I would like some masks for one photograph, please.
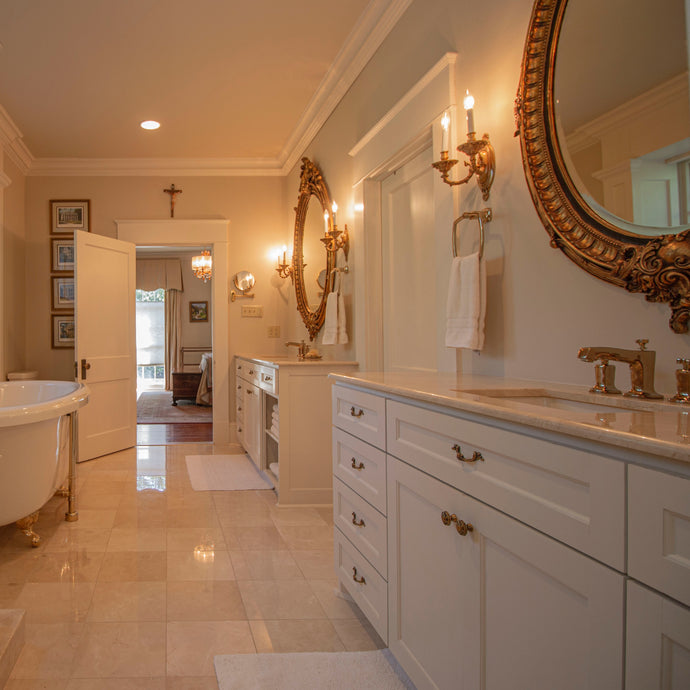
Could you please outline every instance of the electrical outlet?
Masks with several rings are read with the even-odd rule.
[[[263,317],[263,307],[259,305],[244,305],[241,309],[241,317]]]
[[[267,337],[270,338],[280,338],[280,326],[268,326],[267,331]]]

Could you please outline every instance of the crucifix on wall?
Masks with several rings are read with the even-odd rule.
[[[170,217],[174,218],[175,196],[182,193],[182,189],[176,189],[174,183],[172,183],[169,189],[164,189],[163,192],[170,194],[170,204],[171,202]]]

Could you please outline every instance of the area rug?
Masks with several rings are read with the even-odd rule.
[[[213,419],[213,407],[197,405],[191,400],[178,400],[177,406],[172,406],[172,391],[146,391],[141,393],[137,401],[137,423],[144,424],[197,423],[211,423]]]
[[[194,491],[250,490],[273,489],[272,485],[259,472],[249,458],[245,455],[197,455],[185,457],[188,474]]]
[[[213,658],[220,690],[264,690],[271,688],[282,690],[414,690],[414,686],[387,649],[367,652],[259,654],[218,655]]]

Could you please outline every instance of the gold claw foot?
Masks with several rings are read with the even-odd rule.
[[[33,527],[38,520],[39,512],[39,510],[20,520],[16,521],[17,526],[26,536],[30,538],[32,547],[38,547],[41,542],[41,537],[33,531]]]

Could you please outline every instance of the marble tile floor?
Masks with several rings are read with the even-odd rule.
[[[66,500],[54,498],[43,508],[36,529],[44,543],[35,550],[13,525],[0,527],[0,609],[17,608],[26,610],[26,643],[6,686],[7,690],[129,690],[205,690],[217,687],[213,665],[215,654],[314,651],[361,651],[382,648],[384,644],[355,606],[336,595],[332,550],[332,518],[330,508],[278,507],[273,491],[193,492],[184,461],[185,455],[229,453],[226,447],[195,443],[191,445],[141,446],[78,465],[78,522],[64,523]]]

